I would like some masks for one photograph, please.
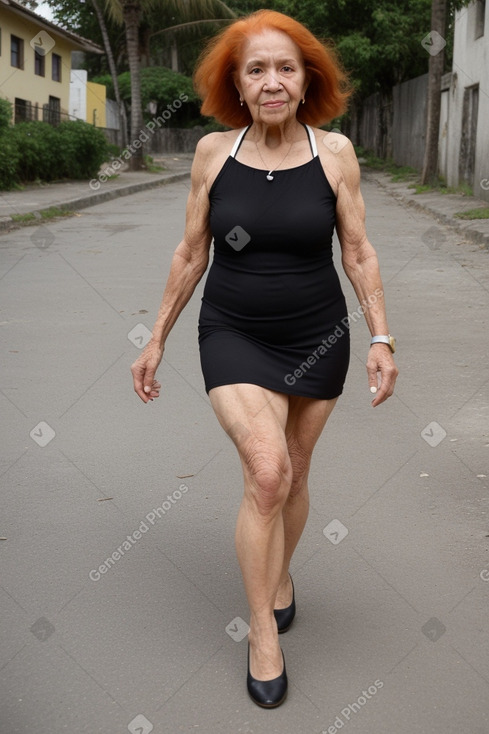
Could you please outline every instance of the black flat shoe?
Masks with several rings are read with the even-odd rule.
[[[288,684],[284,656],[282,652],[284,666],[281,675],[274,679],[263,681],[253,678],[250,672],[250,647],[248,642],[248,663],[247,686],[248,692],[252,700],[258,705],[265,708],[275,708],[282,704],[286,697]]]
[[[274,615],[277,622],[278,630],[279,633],[283,633],[287,631],[291,625],[296,614],[295,593],[294,585],[291,577],[290,576],[292,585],[293,592],[293,596],[291,604],[287,607],[282,609],[278,609],[274,610]]]

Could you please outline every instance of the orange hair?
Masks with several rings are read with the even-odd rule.
[[[277,11],[260,10],[235,21],[212,39],[201,55],[194,76],[195,87],[203,102],[201,109],[203,115],[213,117],[225,125],[234,128],[241,128],[252,123],[252,117],[246,105],[241,107],[234,79],[239,63],[244,42],[251,36],[267,30],[281,31],[289,36],[297,45],[302,53],[307,78],[309,82],[305,103],[298,108],[297,119],[301,122],[315,126],[323,124],[343,113],[350,93],[346,76],[339,64],[334,51],[319,40],[302,24],[290,17]]]

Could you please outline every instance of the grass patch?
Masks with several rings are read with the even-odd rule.
[[[23,225],[27,225],[42,221],[48,221],[55,218],[73,216],[74,212],[70,210],[57,207],[51,207],[35,213],[17,214],[11,215],[11,219],[18,224]]]
[[[419,172],[415,169],[411,167],[398,165],[391,159],[383,159],[378,157],[372,153],[359,146],[355,146],[357,157],[362,159],[361,164],[369,168],[391,174],[391,178],[392,182],[409,181],[419,176]]]
[[[413,189],[415,194],[419,194],[433,192],[444,194],[451,194],[465,196],[473,196],[473,189],[467,184],[463,183],[456,187],[450,187],[440,178],[436,184],[426,184],[414,183],[408,187]]]
[[[482,207],[480,208],[476,208],[463,212],[458,212],[453,215],[460,219],[468,220],[473,219],[489,219],[489,207]]]
[[[11,215],[11,218],[14,222],[22,224],[29,223],[36,220],[36,217],[31,213],[28,213],[24,214],[17,214]]]
[[[40,211],[41,219],[46,220],[52,219],[56,217],[64,217],[73,215],[73,211],[66,209],[55,207],[51,207]]]
[[[371,168],[375,170],[384,172],[391,175],[391,182],[409,182],[407,187],[413,189],[415,194],[419,194],[431,192],[437,192],[443,194],[452,194],[466,196],[473,196],[473,189],[467,184],[463,183],[456,187],[451,187],[447,186],[445,181],[441,178],[430,184],[420,184],[420,171],[411,167],[398,165],[391,159],[382,159],[360,146],[355,146],[355,150],[357,157],[361,159],[361,165]]]
[[[159,165],[155,163],[153,157],[149,155],[144,155],[144,165],[147,171],[152,173],[156,173],[165,170],[164,166]]]

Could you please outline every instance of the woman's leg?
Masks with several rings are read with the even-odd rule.
[[[282,512],[291,488],[292,470],[285,433],[289,400],[288,396],[246,383],[213,388],[208,395],[220,422],[237,447],[243,468],[244,482],[244,494],[237,521],[236,532],[236,547],[250,610],[250,674],[259,680],[269,680],[279,676],[283,669],[283,661],[278,640],[277,625],[273,614],[274,604],[284,563],[284,524]]]
[[[289,574],[289,567],[291,559],[305,526],[309,509],[308,476],[312,454],[316,443],[338,399],[328,400],[317,400],[290,395],[288,416],[285,431],[288,451],[291,462],[293,474],[290,491],[282,512],[284,527],[284,558],[279,587],[273,608],[280,609],[289,606],[292,600],[292,587]]]

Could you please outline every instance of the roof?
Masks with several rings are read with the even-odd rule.
[[[50,21],[43,18],[33,11],[16,0],[0,0],[0,8],[5,6],[13,13],[25,19],[26,18],[34,22],[41,28],[52,34],[69,41],[75,49],[87,52],[102,54],[104,51],[101,46],[71,31],[66,30]]]

